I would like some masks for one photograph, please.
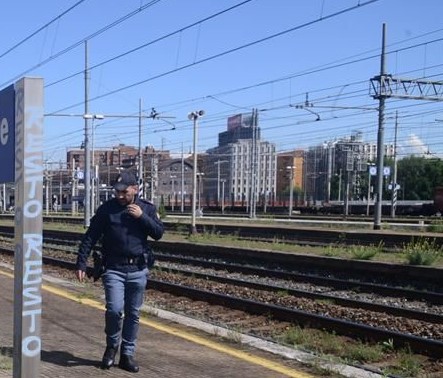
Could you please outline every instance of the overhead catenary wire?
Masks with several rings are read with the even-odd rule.
[[[70,51],[80,46],[84,46],[84,42],[92,39],[102,34],[123,22],[128,20],[139,13],[145,10],[163,0],[153,0],[148,3],[138,8],[118,19],[107,25],[103,28],[94,32],[86,37],[78,41],[41,62],[29,68],[12,78],[5,82],[0,85],[2,87],[10,83],[15,81],[23,76],[48,63],[64,55]],[[39,32],[45,28],[41,28]]]
[[[315,136],[317,132],[332,130],[329,128],[325,128],[324,130],[318,131],[316,130],[311,132],[312,135]],[[367,93],[363,90],[361,90],[362,96],[363,99],[365,95],[367,98]],[[218,125],[222,124],[222,113],[220,113],[220,119],[218,123]],[[338,120],[341,119],[341,112],[338,112],[337,110]],[[247,109],[248,108],[240,104],[239,109],[243,107],[246,111]],[[343,96],[339,98],[342,100],[345,100],[346,98],[347,97]],[[299,115],[294,115],[294,120],[296,120],[298,116]],[[227,110],[223,112],[225,113],[223,114],[229,114],[228,110]],[[316,100],[313,98],[319,105],[320,101],[321,100]],[[252,105],[251,108],[255,106],[257,104],[250,104]],[[308,92],[312,93],[315,91],[311,90]],[[327,102],[328,100],[326,97],[324,101]],[[284,107],[287,105],[283,105],[280,107]],[[224,99],[221,99],[221,101],[224,101]],[[213,126],[214,128],[218,126]],[[217,99],[220,100],[220,98]],[[392,102],[393,104],[395,103],[393,102]],[[329,120],[327,119],[326,119],[324,120]],[[318,134],[316,135],[321,135],[319,134]]]
[[[372,3],[380,1],[381,0],[367,0],[366,2],[331,13],[319,19],[312,20],[296,26],[250,42],[201,59],[174,69],[169,70],[146,79],[141,80],[124,86],[113,90],[107,93],[90,98],[91,102],[107,97],[143,84],[181,71],[201,64],[233,53],[271,40],[281,36],[312,25],[318,23],[354,10],[361,7],[366,6]],[[81,105],[81,103],[77,103],[56,111],[64,111]]]
[[[283,33],[284,33],[288,32],[286,31],[278,33],[275,35],[269,36],[253,43],[257,43],[274,37]],[[124,55],[128,54],[133,51],[145,46],[146,46],[146,44],[138,48],[132,50],[124,54]],[[245,2],[238,4],[235,6],[228,9],[228,10],[243,4],[247,2],[246,0]],[[298,26],[298,27],[291,28],[290,31],[297,29],[298,28],[302,26]],[[208,17],[205,19],[203,19],[203,21],[211,18],[215,16],[215,15]],[[410,46],[403,49],[397,51],[408,49],[409,49],[413,47]],[[199,22],[192,24],[194,25],[198,24],[202,22],[202,20],[198,21]],[[365,59],[369,59],[378,56],[376,55],[375,55]],[[351,61],[353,62],[348,62],[345,64],[351,64],[355,62],[356,61]],[[327,17],[331,17],[335,15],[336,14],[331,14],[333,15],[328,15]],[[223,11],[218,13],[219,14],[228,11],[226,10]],[[344,11],[337,12],[337,14],[344,12],[346,10],[342,10]],[[316,21],[312,21],[308,23],[305,24],[309,24]],[[312,71],[308,71],[310,72],[304,74],[308,74],[312,73]],[[366,3],[364,4],[359,4],[359,6],[364,5],[366,5]],[[433,42],[432,40],[425,43],[429,43]],[[441,40],[440,38],[433,41],[435,41]],[[175,33],[176,32],[168,34],[171,35]],[[414,46],[419,46],[423,44],[418,44],[420,45],[416,45]],[[186,28],[183,28],[179,30],[183,30]],[[155,2],[151,2],[149,5],[153,3]],[[322,19],[326,18],[326,17],[322,17]],[[191,27],[193,25],[191,25],[187,27]],[[94,35],[99,33],[98,32],[94,34]],[[259,85],[264,85],[262,84],[256,84]],[[116,58],[112,58],[114,59],[118,58],[117,56]],[[101,65],[101,64],[96,66],[96,67]],[[121,54],[119,57],[122,56]]]
[[[20,41],[15,44],[2,53],[0,53],[0,59],[7,55],[39,33],[44,30],[49,26],[57,21],[58,21],[64,16],[70,12],[86,0],[79,0],[79,1],[45,24],[37,29],[37,30],[33,32]]]

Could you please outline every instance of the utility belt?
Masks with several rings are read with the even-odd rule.
[[[147,266],[146,261],[143,255],[138,256],[120,256],[117,258],[110,258],[108,257],[104,263],[106,269],[115,270],[125,272],[131,272],[143,269]]]
[[[116,261],[112,261],[117,265],[132,265],[139,266],[147,263],[146,262],[144,255],[142,254],[143,255],[128,257],[124,257]]]
[[[136,266],[140,267],[143,266],[147,266],[149,270],[150,269],[152,268],[154,264],[156,259],[152,250],[150,249],[138,256],[132,257],[125,257],[115,262],[114,263],[118,265],[125,266]]]
[[[135,266],[141,268],[146,266],[150,269],[154,265],[155,257],[152,250],[148,250],[148,251],[138,256],[126,257],[120,257],[119,259],[110,261],[107,264],[104,260],[102,253],[98,251],[93,251],[93,258],[94,264],[92,269],[88,270],[88,276],[93,278],[95,282],[100,278],[106,269],[106,267],[112,268],[115,267],[125,267]]]

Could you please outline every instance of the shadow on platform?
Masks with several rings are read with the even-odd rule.
[[[47,351],[41,350],[41,360],[45,362],[67,367],[80,366],[94,366],[98,368],[100,367],[100,361],[81,358],[75,356],[71,353],[63,351]]]

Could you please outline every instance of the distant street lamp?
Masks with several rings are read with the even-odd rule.
[[[201,200],[202,184],[202,180],[203,180],[202,176],[204,176],[204,173],[200,172],[197,173],[198,179],[198,186],[197,184],[198,190],[198,213],[200,217],[202,215],[201,204]]]
[[[172,192],[172,196],[171,207],[173,213],[174,211],[175,194],[175,179],[177,176],[175,175],[171,175],[170,178],[171,178]]]
[[[188,119],[193,121],[193,169],[192,192],[192,216],[190,234],[197,234],[196,223],[196,207],[197,185],[197,148],[196,150],[197,145],[198,127],[198,119],[206,113],[202,110],[198,111],[195,111],[188,114]]]
[[[225,197],[225,184],[226,180],[222,179],[224,180],[221,180],[222,185],[222,189],[221,204],[221,209],[223,215],[224,213],[225,202],[224,204]]]
[[[94,119],[100,119],[100,120],[104,119],[104,115],[93,115],[91,131],[92,131],[91,143],[92,147],[92,168],[93,176],[91,182],[91,215],[95,213],[99,197],[99,191],[98,187],[99,169],[97,173],[95,163],[95,141],[94,143],[95,129],[101,124],[94,125]],[[96,198],[96,187],[98,192],[97,195],[97,201]]]
[[[220,164],[224,163],[228,163],[230,161],[226,160],[219,160],[214,163],[216,166],[217,164],[217,205],[219,204],[220,200]]]
[[[84,113],[83,117],[85,121],[85,165],[84,169],[85,173],[84,176],[85,188],[84,211],[84,226],[89,228],[91,213],[91,200],[90,202],[91,194],[91,176],[90,172],[91,168],[91,164],[89,146],[89,120],[104,119],[104,116],[99,114],[94,114]]]
[[[375,166],[375,163],[368,163],[370,162],[367,163],[368,167],[368,183],[367,202],[367,206],[366,215],[369,216],[370,212],[370,202],[371,184],[371,179],[372,175],[376,175],[377,170]]]
[[[331,198],[331,188],[332,172],[332,168],[333,152],[338,141],[328,141],[323,144],[323,148],[327,149],[328,154],[327,163],[327,189],[326,198],[327,202],[330,202]]]
[[[290,181],[289,192],[290,190],[289,197],[289,217],[293,216],[292,215],[293,203],[293,199],[294,181],[294,172],[295,166],[291,165],[293,166],[287,166],[286,168],[290,170]]]

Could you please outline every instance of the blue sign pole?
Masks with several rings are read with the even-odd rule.
[[[0,160],[2,167],[0,171],[0,183],[10,183],[15,181],[15,162],[14,158],[15,154],[15,116],[14,112],[15,106],[15,92],[14,85],[12,85],[0,91]]]

